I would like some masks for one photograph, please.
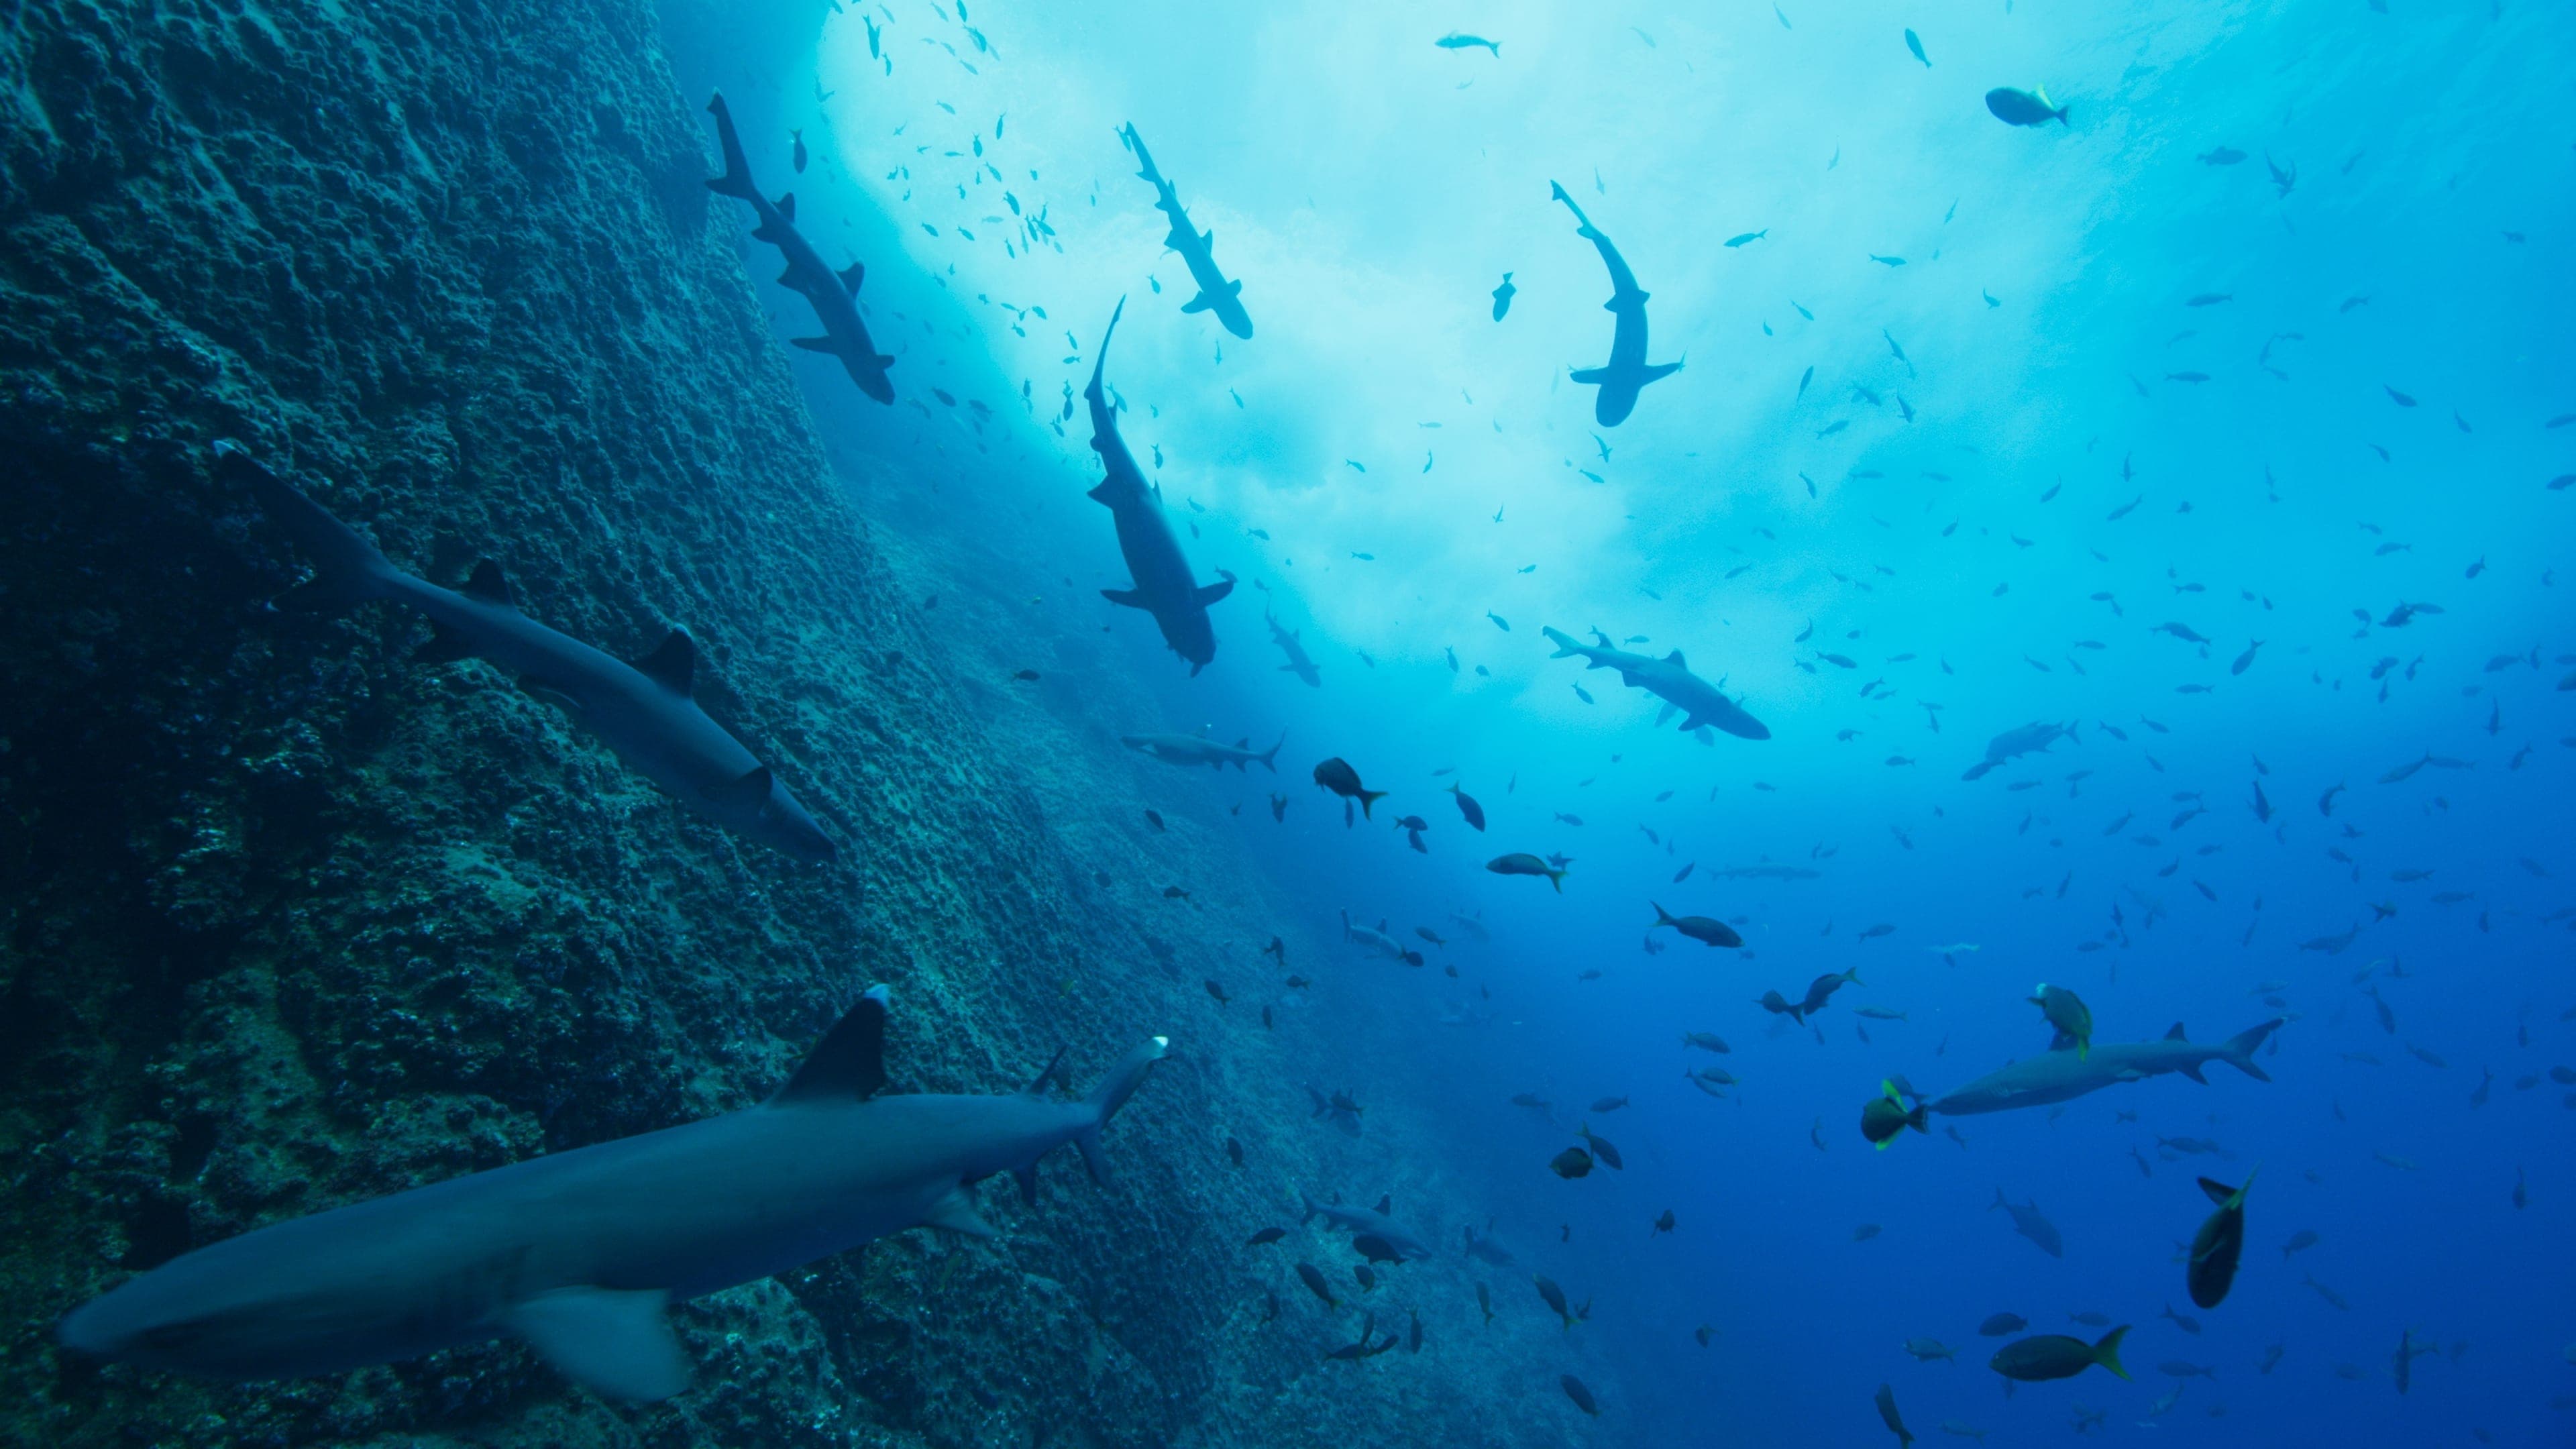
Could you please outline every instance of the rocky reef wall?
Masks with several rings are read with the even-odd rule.
[[[994,740],[988,702],[924,662],[940,649],[834,477],[743,264],[734,219],[711,214],[706,146],[641,0],[26,1],[0,50],[0,894],[0,1441],[61,1444],[1033,1444],[1563,1442],[1518,1422],[1545,1340],[1496,1333],[1477,1373],[1510,1372],[1510,1397],[1458,1392],[1434,1356],[1369,1367],[1386,1392],[1355,1397],[1313,1354],[1349,1328],[1306,1316],[1291,1343],[1242,1260],[1242,1225],[1274,1219],[1326,1150],[1292,1107],[1295,1046],[1208,1001],[1193,963],[1247,952],[1279,929],[1257,888],[1145,924],[1133,892],[1098,887],[1125,835],[1062,826],[1102,742],[1072,731],[1042,768]],[[1077,1184],[1061,1163],[1037,1206],[988,1192],[994,1243],[915,1233],[676,1310],[698,1388],[648,1409],[604,1405],[506,1341],[328,1379],[235,1387],[75,1362],[54,1349],[53,1320],[125,1275],[262,1222],[752,1103],[869,981],[894,986],[894,1075],[908,1089],[1006,1091],[1065,1043],[1079,1083],[1145,1033],[1170,1031],[1179,1051],[1111,1130],[1114,1185]],[[388,606],[329,616],[273,606],[303,569],[278,530],[209,473],[211,441],[240,438],[410,569],[446,583],[495,558],[530,615],[613,652],[638,655],[676,624],[700,644],[699,696],[800,794],[843,847],[837,865],[804,866],[723,833],[657,792],[561,715],[485,664],[416,665],[420,618]],[[1376,1141],[1373,1180],[1428,1192],[1438,1170]],[[1449,1301],[1438,1332],[1464,1334],[1475,1310]],[[1208,874],[1252,874],[1211,840]]]

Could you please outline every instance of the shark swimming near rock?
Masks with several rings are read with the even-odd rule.
[[[2211,1046],[2191,1043],[2179,1022],[2159,1041],[2091,1045],[2088,1053],[2079,1053],[2072,1041],[1982,1077],[1928,1103],[1934,1113],[1968,1115],[2065,1102],[2103,1088],[2176,1072],[2206,1085],[2202,1068],[2214,1061],[2224,1062],[2260,1081],[2272,1080],[2253,1059],[2253,1053],[2284,1022],[2276,1017]]]
[[[658,1131],[543,1156],[258,1229],[175,1258],[71,1312],[58,1327],[63,1346],[88,1357],[234,1380],[290,1379],[385,1363],[505,1336],[521,1338],[564,1375],[610,1398],[652,1402],[685,1390],[691,1373],[665,1313],[667,1304],[753,1281],[897,1232],[925,1226],[990,1238],[968,1189],[1005,1171],[1033,1199],[1038,1161],[1058,1146],[1076,1145],[1096,1180],[1106,1176],[1099,1134],[1168,1048],[1158,1035],[1129,1052],[1085,1098],[1058,1101],[1043,1094],[1055,1063],[1026,1091],[1008,1095],[882,1094],[888,996],[872,987],[815,1047],[785,1085],[762,1105]]]
[[[2026,754],[2046,751],[2059,737],[2081,744],[2074,727],[2044,722],[2033,722],[1997,735],[1987,744],[1985,758],[1962,773],[1961,780],[1974,781],[2002,765]]]
[[[1106,589],[1101,592],[1111,603],[1145,610],[1154,617],[1169,647],[1190,663],[1193,677],[1213,659],[1216,643],[1206,610],[1231,592],[1235,581],[1229,574],[1213,585],[1198,587],[1162,509],[1159,489],[1148,485],[1117,430],[1114,410],[1102,388],[1106,354],[1124,306],[1122,298],[1104,335],[1092,378],[1084,392],[1093,428],[1091,444],[1104,466],[1105,480],[1087,493],[1112,511],[1120,549],[1135,585],[1130,589]]]
[[[1158,198],[1156,205],[1171,222],[1164,245],[1180,255],[1200,291],[1182,307],[1183,313],[1211,312],[1232,336],[1249,341],[1254,327],[1240,300],[1242,281],[1225,279],[1212,256],[1213,230],[1198,232],[1185,213],[1173,184],[1160,174],[1132,122],[1119,133],[1140,163],[1139,177],[1156,187]]]
[[[480,658],[515,676],[529,694],[564,708],[633,768],[692,810],[735,833],[808,861],[831,860],[837,847],[773,772],[703,710],[690,694],[696,650],[688,634],[673,628],[653,651],[630,663],[561,634],[518,611],[500,566],[484,559],[461,590],[449,590],[397,569],[374,545],[231,442],[216,444],[218,478],[250,491],[312,561],[318,578],[299,592],[307,604],[334,609],[379,600],[411,605],[429,616],[434,634],[413,656],[429,664]]]
[[[1666,701],[1655,722],[1660,727],[1676,713],[1684,713],[1683,732],[1690,733],[1711,727],[1748,740],[1768,740],[1771,732],[1718,689],[1690,672],[1679,648],[1659,659],[1610,647],[1607,635],[1595,630],[1600,646],[1585,645],[1553,627],[1543,627],[1542,634],[1557,646],[1551,658],[1584,657],[1589,669],[1609,668],[1618,671],[1623,684],[1650,692]]]
[[[1391,1195],[1382,1197],[1374,1210],[1347,1207],[1337,1203],[1320,1203],[1310,1195],[1301,1194],[1304,1210],[1303,1223],[1321,1215],[1331,1229],[1356,1235],[1374,1235],[1382,1239],[1408,1260],[1428,1259],[1433,1255],[1431,1247],[1391,1216]]]
[[[1613,283],[1613,295],[1603,306],[1616,318],[1610,359],[1603,367],[1574,370],[1569,376],[1574,383],[1597,386],[1595,417],[1600,426],[1614,427],[1631,415],[1642,387],[1681,369],[1682,363],[1647,365],[1648,326],[1645,305],[1650,295],[1638,286],[1631,270],[1609,239],[1597,229],[1561,185],[1551,181],[1553,199],[1563,203],[1578,219],[1578,235],[1595,243]]]
[[[1320,687],[1320,674],[1317,666],[1303,648],[1297,631],[1284,629],[1273,616],[1265,613],[1265,622],[1270,629],[1274,643],[1283,650],[1288,662],[1279,667],[1279,672],[1288,672],[1294,674],[1310,687]]]
[[[1346,908],[1341,914],[1345,941],[1359,946],[1372,954],[1411,964],[1420,964],[1420,953],[1411,951],[1384,929],[1386,923],[1382,921],[1377,929],[1353,923]]]
[[[1199,736],[1158,734],[1120,736],[1122,745],[1167,763],[1193,767],[1203,765],[1219,770],[1231,762],[1240,771],[1248,772],[1248,763],[1257,761],[1276,774],[1275,757],[1282,744],[1275,743],[1268,751],[1253,752],[1246,737],[1232,746]]]
[[[763,196],[754,181],[725,99],[717,92],[706,107],[716,118],[725,171],[705,183],[709,189],[750,203],[758,220],[752,236],[778,247],[786,263],[778,282],[806,296],[823,328],[824,336],[789,339],[795,347],[837,357],[864,395],[889,406],[896,400],[887,370],[897,359],[877,352],[858,311],[856,299],[864,277],[864,266],[857,263],[835,273],[796,227],[794,194],[784,192],[774,204]]]

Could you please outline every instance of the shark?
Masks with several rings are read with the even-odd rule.
[[[1987,745],[1985,758],[1962,773],[1961,780],[1974,781],[2002,765],[2025,754],[2047,751],[2059,737],[2081,744],[2073,725],[2063,726],[2045,722],[2033,722],[1997,735]]]
[[[1433,1257],[1432,1248],[1391,1217],[1391,1195],[1382,1196],[1374,1210],[1346,1207],[1336,1203],[1319,1203],[1309,1194],[1301,1194],[1304,1212],[1301,1224],[1322,1215],[1331,1230],[1348,1232],[1355,1236],[1374,1235],[1383,1239],[1409,1262]]]
[[[1137,158],[1142,168],[1137,175],[1157,188],[1157,206],[1170,220],[1165,246],[1180,255],[1200,291],[1181,308],[1184,313],[1211,312],[1231,335],[1248,341],[1254,334],[1253,325],[1240,300],[1242,281],[1225,279],[1212,256],[1213,230],[1198,233],[1185,213],[1173,184],[1161,175],[1135,127],[1130,123],[1123,127],[1120,136]]]
[[[1346,942],[1358,945],[1372,954],[1405,962],[1418,953],[1412,953],[1384,929],[1386,923],[1382,920],[1378,929],[1353,924],[1346,908],[1342,913],[1342,923]]]
[[[1320,687],[1320,674],[1317,666],[1304,650],[1300,641],[1298,631],[1283,629],[1272,615],[1265,613],[1265,622],[1270,629],[1274,643],[1285,652],[1287,662],[1279,667],[1279,672],[1288,672],[1294,674],[1310,687]]]
[[[1633,274],[1608,237],[1593,225],[1561,184],[1551,182],[1553,198],[1565,205],[1578,221],[1578,234],[1596,246],[1609,273],[1614,294],[1603,306],[1615,319],[1611,356],[1605,367],[1575,370],[1569,375],[1574,383],[1597,386],[1595,420],[1603,427],[1617,426],[1631,414],[1643,387],[1681,369],[1682,363],[1647,365],[1648,325],[1645,306],[1650,294],[1638,287]]]
[[[2110,1086],[2176,1072],[2206,1085],[2203,1068],[2212,1061],[2224,1062],[2260,1081],[2273,1080],[2253,1059],[2253,1053],[2284,1021],[2276,1017],[2211,1046],[2188,1041],[2182,1023],[2176,1023],[2162,1039],[2144,1042],[2091,1045],[2089,1054],[2079,1053],[2073,1040],[2061,1035],[2047,1052],[1981,1077],[1929,1103],[1930,1111],[1952,1115],[1968,1115],[2065,1102]]]
[[[1214,658],[1215,640],[1206,608],[1230,594],[1235,582],[1231,574],[1204,588],[1197,585],[1162,509],[1159,488],[1148,485],[1117,430],[1115,415],[1102,387],[1106,355],[1124,304],[1121,298],[1105,333],[1092,377],[1084,392],[1093,428],[1092,447],[1101,459],[1106,476],[1086,495],[1112,510],[1119,546],[1134,583],[1131,589],[1104,589],[1101,594],[1113,604],[1143,609],[1154,617],[1168,646],[1190,663],[1192,677]]]
[[[1120,736],[1122,745],[1168,763],[1187,766],[1206,765],[1219,771],[1229,762],[1245,773],[1249,762],[1258,762],[1276,774],[1275,757],[1285,739],[1263,752],[1250,751],[1248,738],[1240,740],[1233,746],[1199,736],[1157,734]]]
[[[758,220],[752,236],[779,248],[786,265],[777,281],[807,297],[823,329],[823,336],[791,338],[791,346],[837,357],[865,396],[891,406],[896,397],[887,371],[897,359],[877,352],[859,313],[856,299],[864,278],[864,266],[858,263],[835,273],[796,227],[794,194],[784,192],[774,204],[763,196],[755,183],[726,102],[719,91],[706,108],[716,118],[725,172],[706,181],[708,189],[750,203]]]
[[[672,628],[652,651],[630,663],[571,638],[520,613],[500,565],[487,559],[478,563],[461,589],[450,590],[397,569],[372,543],[229,440],[216,443],[218,478],[247,489],[313,562],[318,577],[298,592],[298,603],[332,609],[379,600],[407,604],[429,616],[433,634],[413,657],[434,664],[478,657],[518,677],[522,688],[576,717],[625,762],[697,813],[733,832],[809,862],[833,860],[837,847],[774,773],[695,702],[691,690],[697,652],[688,633]]]
[[[1712,727],[1748,740],[1768,740],[1771,732],[1717,688],[1689,672],[1683,652],[1677,648],[1661,659],[1610,647],[1607,635],[1595,630],[1598,646],[1584,645],[1554,627],[1543,627],[1542,634],[1558,647],[1549,658],[1584,657],[1589,669],[1616,669],[1624,685],[1649,692],[1667,701],[1655,720],[1659,727],[1678,713],[1686,715],[1681,728],[1687,733]]]
[[[1043,1093],[1063,1055],[1026,1090],[1009,1095],[885,1094],[886,988],[869,988],[765,1103],[725,1115],[532,1159],[256,1229],[178,1257],[77,1308],[59,1323],[60,1342],[82,1356],[232,1380],[272,1380],[339,1372],[507,1336],[523,1340],[565,1376],[610,1398],[649,1403],[684,1391],[691,1376],[665,1305],[745,1283],[917,1226],[992,1237],[969,1189],[1006,1171],[1033,1200],[1039,1160],[1068,1143],[1103,1180],[1102,1129],[1166,1053],[1168,1038],[1152,1037],[1125,1056],[1086,1097],[1063,1101]]]

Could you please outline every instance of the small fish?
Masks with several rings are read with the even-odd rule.
[[[2240,163],[2247,159],[2247,153],[2231,147],[2222,146],[2201,154],[2195,158],[2203,164],[2214,167],[2232,166]]]
[[[1549,1162],[1550,1169],[1563,1179],[1574,1180],[1588,1175],[1593,1169],[1593,1157],[1581,1147],[1568,1147]]]
[[[1287,1234],[1285,1229],[1275,1226],[1269,1226],[1258,1231],[1248,1239],[1247,1246],[1260,1246],[1282,1240]]]
[[[2203,1309],[2217,1308],[2231,1289],[2243,1245],[2245,1196],[2254,1178],[2250,1173],[2244,1183],[2232,1188],[2208,1178],[2198,1178],[2198,1185],[2218,1207],[2200,1226],[2192,1242],[2187,1273],[2187,1285],[2193,1302]]]
[[[2042,1335],[2017,1341],[1997,1352],[1989,1362],[1993,1370],[2007,1378],[2028,1383],[2075,1377],[2092,1366],[2100,1365],[2124,1380],[2131,1378],[2118,1359],[2118,1348],[2129,1327],[2124,1325],[2112,1329],[2093,1344],[2066,1335]]]
[[[1493,58],[1499,59],[1499,42],[1463,32],[1452,32],[1433,42],[1437,47],[1457,51],[1473,48],[1487,48]]]
[[[1893,268],[1902,267],[1908,264],[1904,257],[1875,254],[1869,254],[1869,260]]]
[[[1990,113],[2007,124],[2019,127],[2038,127],[2052,120],[2071,127],[2067,108],[2053,104],[2046,95],[2044,87],[2030,92],[2007,86],[1988,90],[1984,99]]]
[[[2080,1061],[2089,1058],[2089,1044],[2094,1022],[2088,1006],[2072,990],[2042,982],[2036,989],[2038,993],[2029,999],[2031,1003],[2040,1007],[2044,1018],[2059,1034],[2051,1049],[2073,1046]]]
[[[1723,244],[1728,248],[1739,248],[1752,242],[1768,237],[1768,228],[1759,231],[1744,233],[1731,238]]]
[[[1901,1418],[1890,1384],[1882,1383],[1877,1390],[1874,1400],[1882,1421],[1898,1439],[1901,1449],[1910,1449],[1915,1437],[1905,1426]],[[1913,33],[1909,30],[1907,34],[1911,38]]]
[[[1932,67],[1919,37],[1913,29],[1907,27],[1904,31],[1904,41],[1909,52],[1927,68]]]
[[[1499,322],[1504,320],[1517,289],[1512,280],[1513,273],[1505,272],[1499,286],[1492,291],[1492,321]]]

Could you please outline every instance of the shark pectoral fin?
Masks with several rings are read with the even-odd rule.
[[[412,661],[419,664],[442,664],[456,662],[473,656],[472,648],[464,633],[432,620],[432,635],[412,652]]]
[[[981,1218],[966,1190],[961,1185],[934,1203],[924,1221],[927,1226],[976,1237],[989,1239],[997,1236],[995,1230]],[[1030,1183],[1033,1189],[1035,1179],[1032,1172]]]
[[[1609,381],[1609,370],[1605,368],[1575,369],[1570,375],[1570,380],[1583,385],[1600,385]]]
[[[799,337],[790,339],[791,345],[801,349],[819,353],[836,354],[841,350],[839,344],[829,337]]]
[[[1711,722],[1697,715],[1687,717],[1681,727],[1684,732],[1688,733],[1704,731],[1712,727]]]
[[[1198,589],[1194,595],[1195,601],[1202,608],[1222,600],[1231,593],[1235,585],[1235,579],[1225,578],[1216,583]]]
[[[506,1316],[506,1325],[560,1373],[606,1397],[643,1403],[665,1399],[686,1389],[691,1374],[664,1312],[668,1295],[662,1289],[623,1291],[578,1286],[547,1293],[513,1306]]]
[[[1207,293],[1203,291],[1184,304],[1181,310],[1185,313],[1195,313],[1209,310],[1213,305]]]
[[[700,794],[710,801],[749,809],[764,804],[770,799],[773,786],[773,774],[767,766],[758,766],[733,781],[701,788]]]
[[[1655,722],[1656,726],[1660,727],[1669,722],[1678,711],[1678,706],[1666,702],[1658,712]]]
[[[2180,1073],[2203,1085],[2207,1085],[2207,1080],[2202,1071],[2200,1063],[2187,1063],[2176,1068]]]
[[[1144,609],[1151,609],[1141,592],[1132,590],[1105,589],[1100,592],[1104,598],[1115,605]]]
[[[1038,1184],[1037,1165],[1034,1161],[1026,1166],[1012,1170],[1012,1177],[1017,1185],[1024,1203],[1034,1204],[1038,1197]]]
[[[650,653],[631,662],[637,670],[673,692],[685,696],[691,693],[695,656],[694,643],[685,631],[673,628]]]

